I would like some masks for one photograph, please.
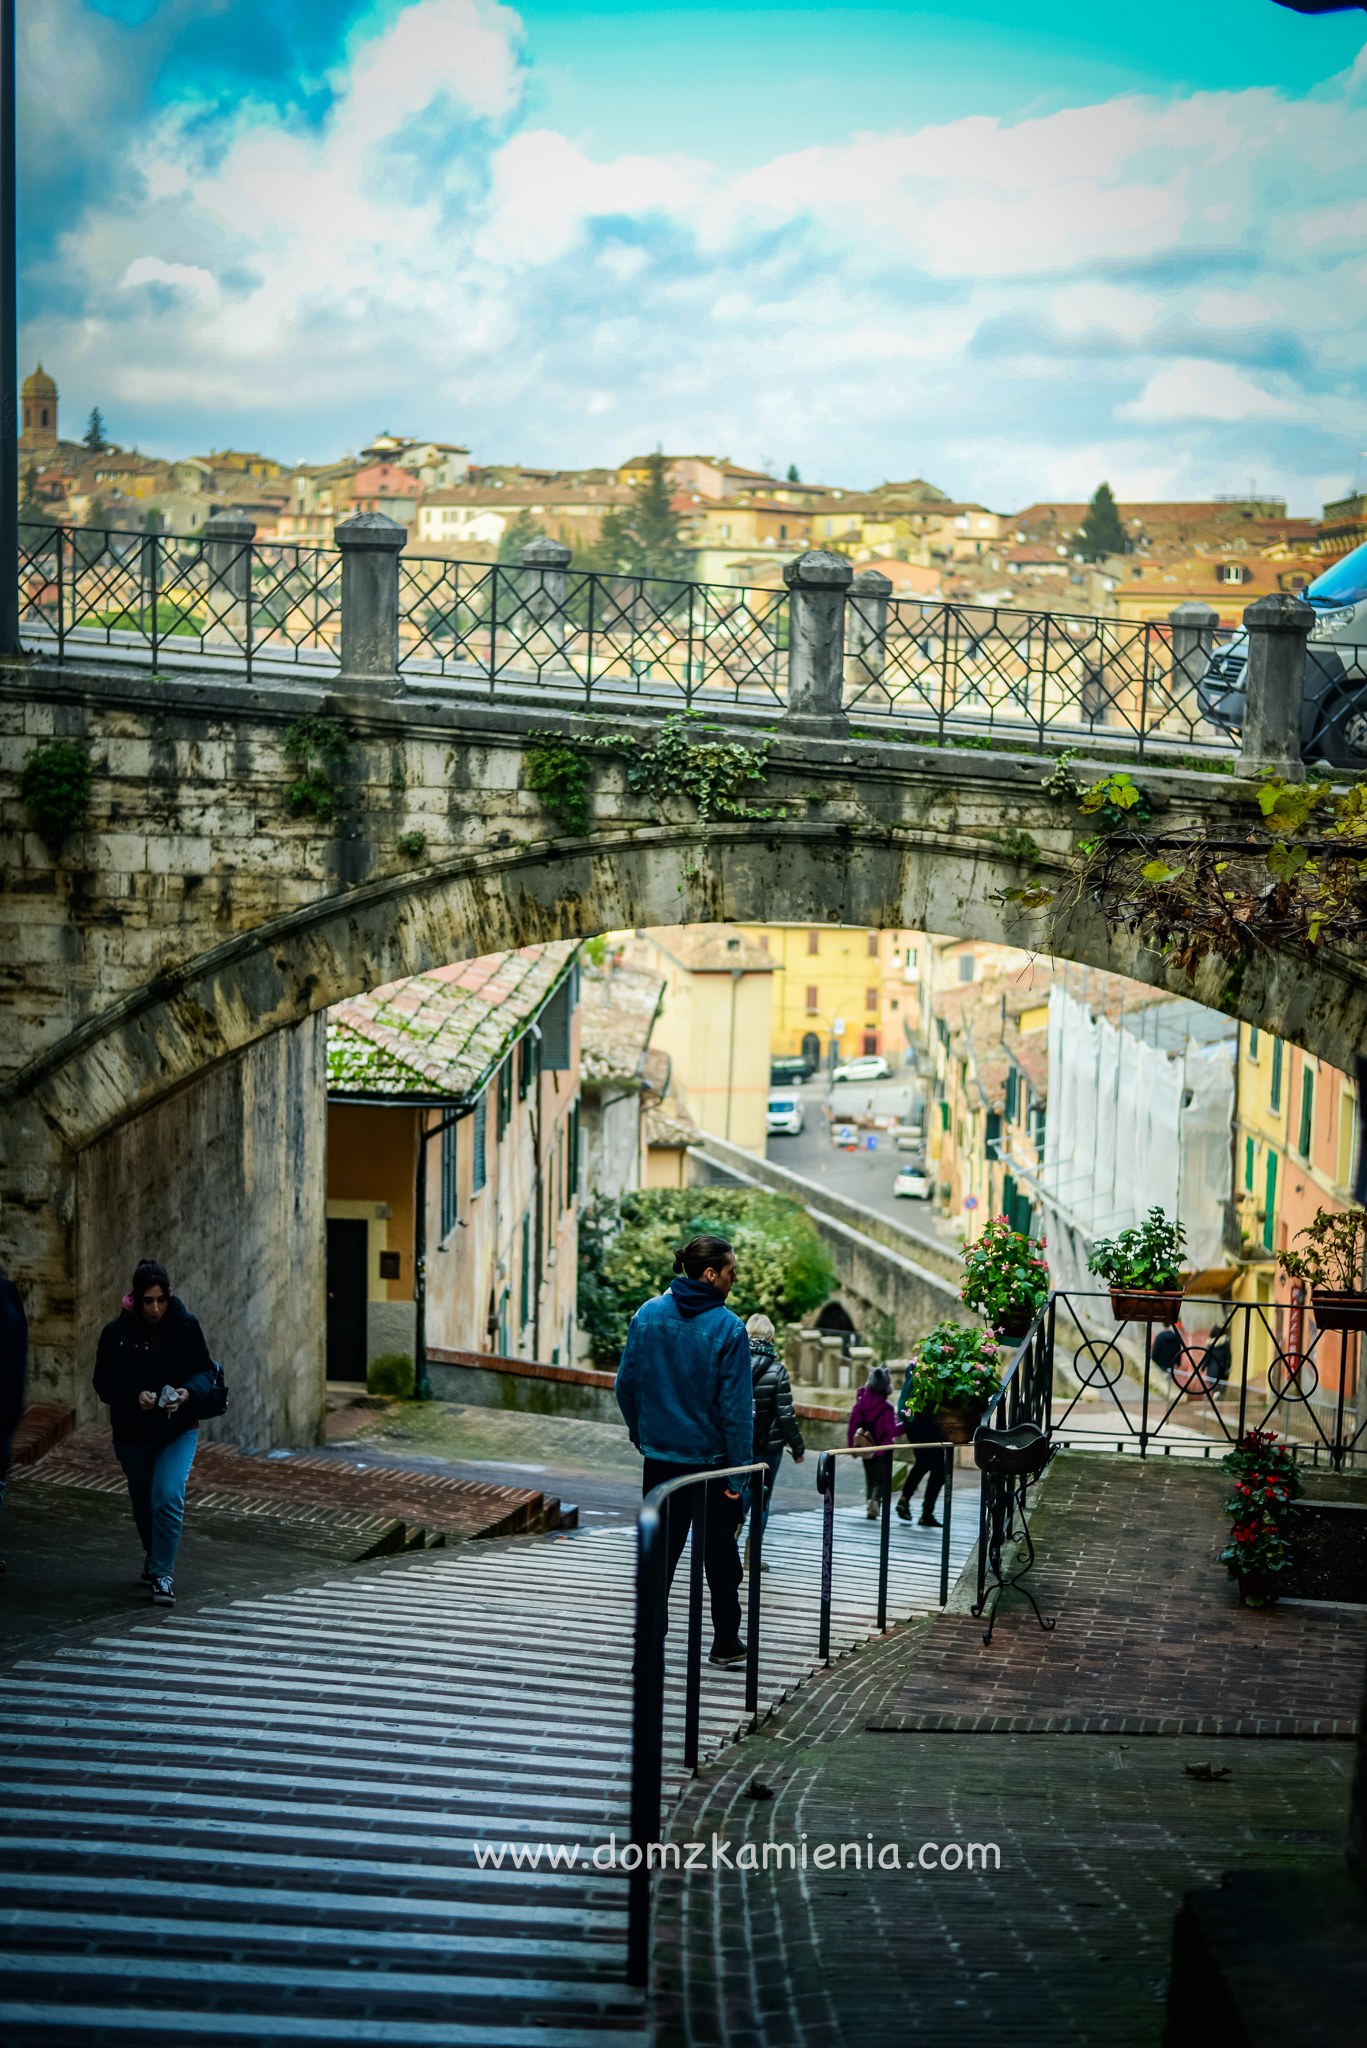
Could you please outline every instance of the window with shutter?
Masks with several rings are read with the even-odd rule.
[[[457,1220],[457,1126],[453,1121],[441,1132],[440,1163],[440,1236],[444,1239],[455,1227]]]
[[[478,1193],[485,1187],[487,1180],[486,1150],[488,1089],[481,1092],[475,1107],[473,1128],[472,1175],[472,1193]]]

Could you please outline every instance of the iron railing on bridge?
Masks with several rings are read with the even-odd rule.
[[[769,717],[786,709],[795,608],[788,589],[603,573],[529,558],[521,564],[476,563],[401,552],[392,616],[373,642],[396,648],[394,676],[413,688],[444,686],[463,693],[537,700],[604,712],[643,703],[662,712],[730,707]],[[858,580],[843,596],[843,703],[857,730],[909,731],[944,744],[1058,745],[1095,740],[1204,758],[1231,751],[1233,734],[1205,718],[1198,687],[1210,660],[1211,640],[1176,640],[1170,624],[892,597],[861,588]],[[347,579],[342,548],[245,538],[251,523],[232,521],[194,537],[20,522],[20,623],[26,646],[69,657],[92,653],[165,665],[339,670]]]

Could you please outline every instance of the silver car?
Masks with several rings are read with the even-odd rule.
[[[1307,644],[1301,751],[1307,760],[1324,760],[1334,767],[1367,769],[1367,546],[1366,542],[1331,565],[1302,594],[1317,616]],[[1216,650],[1197,686],[1197,701],[1203,718],[1237,735],[1244,720],[1248,633],[1242,627],[1232,639]]]

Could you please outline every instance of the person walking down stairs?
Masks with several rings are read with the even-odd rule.
[[[805,1444],[795,1412],[790,1380],[783,1362],[777,1355],[775,1326],[763,1313],[750,1316],[745,1326],[749,1340],[754,1397],[754,1458],[764,1458],[768,1468],[764,1484],[761,1530],[767,1530],[772,1495],[785,1447],[792,1453],[794,1464],[801,1465],[805,1456]],[[750,1543],[747,1537],[744,1560],[746,1570],[750,1565]],[[751,1488],[751,1518],[753,1523],[756,1490]]]
[[[880,1451],[875,1447],[891,1445],[897,1434],[897,1417],[891,1401],[891,1379],[885,1367],[875,1366],[870,1368],[865,1386],[861,1388],[852,1407],[847,1426],[847,1443],[853,1447],[867,1447],[871,1454],[862,1459],[867,1497],[866,1510],[869,1520],[876,1519],[881,1511],[883,1498],[891,1486],[892,1462],[891,1451]]]

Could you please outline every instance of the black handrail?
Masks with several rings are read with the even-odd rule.
[[[947,1603],[952,1516],[954,1445],[939,1439],[891,1444],[885,1447],[849,1446],[823,1451],[818,1458],[816,1484],[823,1501],[822,1567],[818,1654],[824,1665],[830,1663],[830,1623],[832,1596],[836,1458],[840,1456],[870,1457],[884,1455],[891,1459],[897,1450],[938,1449],[945,1454],[946,1465],[941,1547],[940,1606]],[[891,1473],[881,1501],[877,1625],[880,1633],[886,1634],[892,1489]]]
[[[1057,1295],[1051,1293],[1018,1345],[998,1393],[989,1404],[982,1419],[983,1426],[999,1430],[1014,1428],[1025,1421],[1036,1424],[1048,1439],[1051,1434],[1053,1362]],[[974,1614],[982,1614],[987,1598],[987,1578],[990,1556],[1015,1535],[1015,1512],[1019,1505],[1023,1523],[1027,1481],[1023,1483],[984,1473],[979,1492],[979,1526],[976,1567],[977,1581]]]
[[[702,1597],[708,1489],[713,1482],[767,1473],[767,1462],[760,1460],[745,1464],[710,1468],[661,1483],[646,1496],[638,1513],[632,1745],[630,1847],[636,1852],[628,1873],[627,1982],[645,1987],[649,1974],[651,1850],[660,1839],[663,1742],[664,1641],[667,1606],[667,1519],[669,1498],[688,1487],[702,1486],[702,1516],[692,1520],[686,1668],[685,1761],[696,1769],[699,1741]],[[747,1713],[757,1719],[762,1547],[762,1512],[753,1523],[748,1604],[745,1704]]]

